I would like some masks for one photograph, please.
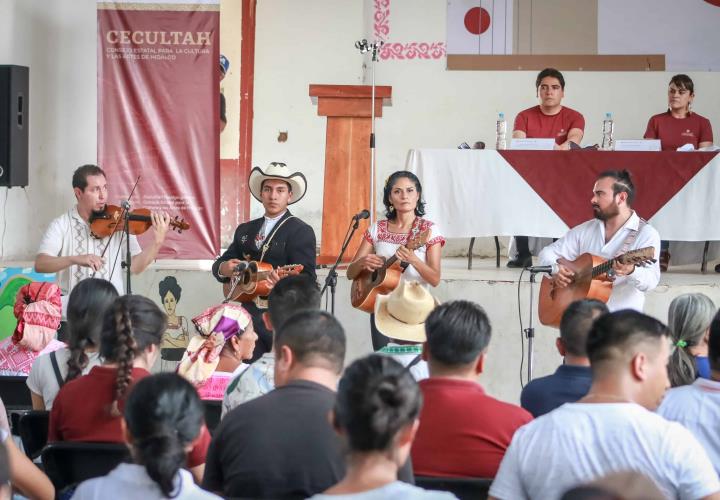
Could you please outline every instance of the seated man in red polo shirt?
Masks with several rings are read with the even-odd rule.
[[[480,306],[468,301],[454,301],[441,304],[431,312],[425,323],[427,340],[423,354],[429,365],[430,378],[423,380],[419,383],[424,399],[419,426],[411,453],[415,476],[466,477],[494,477],[516,430],[533,419],[526,410],[488,396],[476,379],[483,369],[492,329],[486,314]]]
[[[578,112],[561,104],[564,95],[565,81],[561,72],[553,68],[546,68],[539,73],[536,79],[536,94],[539,99],[540,104],[520,112],[515,119],[512,138],[554,138],[556,143],[555,149],[564,150],[570,150],[570,141],[579,145],[583,137],[585,124],[584,117]],[[520,268],[532,265],[532,258],[529,248],[528,238],[524,236],[515,236],[517,256],[509,261],[507,266],[513,268]]]
[[[48,442],[69,441],[125,443],[122,425],[122,413],[126,396],[137,381],[150,375],[150,370],[158,356],[163,334],[167,325],[166,316],[153,301],[138,295],[125,295],[117,299],[105,316],[101,338],[100,354],[104,361],[103,365],[93,367],[88,374],[73,380],[64,385],[57,394],[50,414]],[[204,425],[188,456],[188,466],[198,482],[203,478],[205,458],[210,441],[208,430]]]

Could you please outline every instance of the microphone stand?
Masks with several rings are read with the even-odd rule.
[[[378,50],[383,46],[385,42],[380,40],[370,43],[365,39],[356,42],[355,46],[359,49],[361,53],[371,52],[371,129],[369,145],[370,151],[370,226],[374,223],[376,219],[375,213],[376,209],[375,198],[375,179],[376,175],[375,166],[376,155],[375,144],[375,99],[376,91],[375,64],[378,60]]]
[[[533,311],[534,313],[533,301],[534,295],[533,290],[533,286],[536,282],[535,280],[536,274],[543,272],[543,271],[526,268],[530,276],[529,280],[530,286],[530,297],[529,304],[530,310],[528,327],[523,330],[528,341],[528,363],[527,382],[529,383],[532,379],[534,360],[533,344],[535,335],[533,324]]]
[[[321,299],[328,288],[330,289],[331,305],[331,314],[335,316],[335,299],[337,280],[337,269],[348,246],[355,232],[358,228],[360,219],[358,216],[354,216],[346,233],[346,236],[339,254],[335,262],[331,268],[325,280],[325,283],[321,291]],[[326,300],[326,310],[327,308],[327,298]]]
[[[132,294],[131,281],[131,268],[132,256],[130,246],[130,230],[129,226],[130,218],[130,208],[129,201],[125,207],[124,218],[124,232],[126,247],[126,254],[125,261],[121,265],[126,268],[126,294],[128,295]]]
[[[375,222],[375,213],[376,209],[375,200],[375,167],[376,152],[375,145],[375,94],[376,90],[375,69],[375,62],[377,61],[378,47],[378,43],[377,41],[371,45],[372,49],[371,66],[372,79],[371,90],[371,122],[370,147],[370,161],[371,159],[370,172],[370,226]],[[380,41],[380,46],[383,44]]]

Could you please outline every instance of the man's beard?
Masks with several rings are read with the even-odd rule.
[[[616,204],[611,204],[607,209],[603,210],[597,205],[593,205],[593,210],[595,218],[604,222],[618,215],[619,213],[619,208]]]
[[[105,204],[101,210],[94,210],[96,209],[91,210],[91,218],[102,218],[105,214],[107,208],[107,204]]]

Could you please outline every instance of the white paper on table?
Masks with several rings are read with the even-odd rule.
[[[720,146],[712,144],[712,145],[700,148],[696,151],[705,152],[711,152],[720,151]]]
[[[616,140],[614,146],[614,151],[661,151],[661,141],[658,139],[639,139],[637,140]]]
[[[695,151],[695,148],[693,144],[687,143],[677,148],[676,151],[685,152],[691,151]]]
[[[556,143],[554,138],[512,138],[510,144],[510,150],[553,150]]]

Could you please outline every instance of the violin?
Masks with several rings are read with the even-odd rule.
[[[124,208],[114,205],[106,205],[105,209],[101,212],[93,212],[90,217],[89,222],[92,236],[98,239],[102,239],[115,233],[125,231],[125,224],[126,220]],[[146,208],[139,208],[131,211],[127,218],[129,233],[133,235],[144,234],[152,225],[151,211]],[[169,226],[180,233],[184,230],[188,230],[191,226],[184,220],[176,216],[169,221]]]

